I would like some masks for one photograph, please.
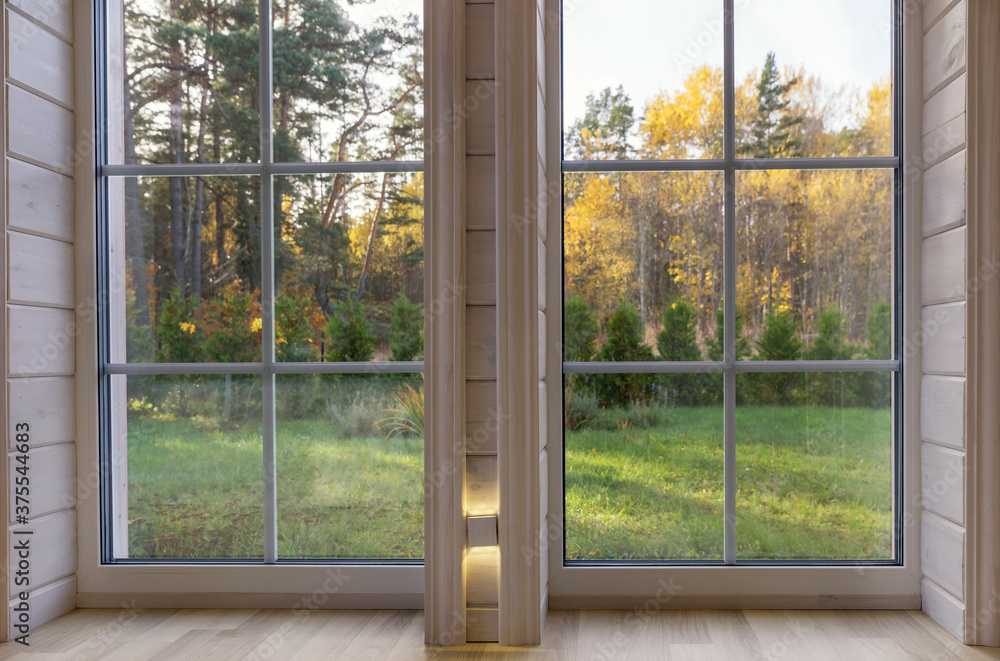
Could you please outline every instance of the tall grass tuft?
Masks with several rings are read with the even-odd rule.
[[[398,436],[411,436],[424,437],[424,387],[416,388],[409,384],[404,384],[403,389],[390,397],[396,405],[385,410],[392,415],[378,421],[377,425],[385,434],[387,438]]]

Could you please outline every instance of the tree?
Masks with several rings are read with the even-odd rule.
[[[626,157],[630,151],[629,138],[635,121],[633,105],[621,85],[614,91],[609,88],[604,88],[596,98],[593,94],[587,94],[585,116],[573,123],[567,134],[567,150],[578,158],[589,159],[621,159]]]
[[[801,358],[802,342],[797,336],[798,328],[793,317],[788,311],[780,310],[773,310],[766,315],[763,330],[757,344],[757,354],[754,360],[779,361],[793,361]],[[798,395],[795,388],[800,378],[796,373],[783,372],[755,374],[753,380],[756,387],[754,396],[761,403],[770,403],[789,404],[797,401]]]
[[[767,54],[757,89],[757,105],[750,142],[741,146],[741,151],[755,158],[801,157],[802,139],[792,136],[792,128],[803,122],[804,118],[787,112],[789,104],[788,93],[799,82],[796,76],[782,84],[776,65],[774,51]]]
[[[582,298],[570,296],[566,300],[564,306],[564,315],[563,319],[564,335],[563,360],[570,362],[585,362],[591,360],[595,351],[595,345],[599,331],[598,324],[589,305]]]
[[[375,339],[361,302],[351,299],[336,304],[327,327],[327,335],[330,341],[329,360],[333,362],[369,362],[374,355]]]
[[[649,361],[655,360],[652,349],[644,344],[645,333],[641,315],[637,312],[633,303],[621,302],[617,310],[607,322],[607,339],[595,358],[600,362]],[[591,377],[597,396],[602,407],[617,406],[624,406],[649,402],[654,396],[652,374],[603,374]]]
[[[391,361],[415,361],[423,352],[423,318],[420,305],[411,303],[402,295],[393,302],[392,309],[390,342],[391,350]]]
[[[662,321],[662,329],[657,336],[657,347],[662,361],[702,361],[702,353],[697,343],[696,330],[696,322],[697,316],[694,308],[682,299],[675,301],[664,309]],[[703,392],[708,385],[704,374],[666,374],[662,378],[669,396],[679,403],[688,405],[699,403],[702,399]]]

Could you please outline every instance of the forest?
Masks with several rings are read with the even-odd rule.
[[[423,246],[422,175],[418,173],[275,176],[274,208],[276,356],[279,361],[414,360],[422,355]],[[138,362],[260,361],[261,200],[259,179],[246,176],[130,177],[124,181],[128,336],[127,359]],[[372,7],[319,0],[277,0],[273,4],[273,155],[276,162],[410,161],[422,159],[422,30],[419,17],[402,13],[356,14]],[[125,103],[118,121],[124,132],[124,163],[253,163],[261,155],[257,0],[132,0],[125,3],[124,34]]]

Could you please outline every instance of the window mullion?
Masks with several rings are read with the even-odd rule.
[[[277,522],[275,445],[276,431],[274,357],[275,332],[274,325],[274,234],[273,173],[271,167],[273,160],[272,25],[270,0],[259,0],[260,63],[259,98],[260,117],[261,193],[261,314],[262,330],[263,464],[264,562],[271,565],[277,561]]]
[[[724,560],[728,566],[736,563],[735,506],[736,442],[735,420],[736,392],[735,356],[736,336],[735,330],[736,310],[736,248],[735,197],[736,170],[735,165],[735,83],[734,26],[734,0],[724,0],[724,158],[726,163],[724,173],[724,370]]]

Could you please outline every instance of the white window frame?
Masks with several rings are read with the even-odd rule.
[[[276,542],[273,415],[265,420],[264,465],[265,513],[265,559],[261,564],[209,561],[126,564],[104,563],[107,555],[102,548],[102,485],[106,470],[100,459],[101,430],[97,383],[102,374],[97,351],[100,342],[99,309],[104,303],[98,279],[98,161],[82,158],[76,172],[77,244],[76,276],[78,300],[90,302],[78,319],[77,351],[78,525],[77,605],[81,607],[119,607],[124,602],[140,607],[401,608],[423,608],[424,564],[400,564],[347,560],[318,560],[275,565]],[[344,172],[405,172],[422,170],[422,163],[290,164],[274,163],[270,153],[271,111],[269,103],[261,114],[261,160],[259,164],[208,166],[103,166],[104,176],[137,176],[139,169],[148,176],[209,174],[212,169],[261,176],[263,208],[270,210],[268,185],[275,175]],[[99,70],[98,48],[107,48],[107,35],[97,33],[104,25],[98,14],[107,3],[98,0],[74,5],[76,62],[75,81],[78,96],[77,133],[87,139],[91,154],[98,155],[97,94],[106,82]],[[264,353],[262,363],[238,365],[146,365],[113,364],[103,374],[186,373],[255,373],[263,376],[265,389],[276,373],[368,373],[374,368],[367,364],[331,363],[309,364],[306,368],[277,364]],[[266,254],[262,276],[262,299],[267,300],[274,294],[269,274],[273,272],[272,232],[262,229],[262,253]],[[273,310],[262,305],[262,346],[274,348]],[[375,365],[377,373],[423,371],[423,363]],[[270,96],[270,57],[261,58],[261,96]],[[269,25],[269,1],[259,0],[262,24]],[[270,51],[270,30],[261,32],[261,53]],[[120,524],[105,534],[120,538]],[[111,489],[111,499],[121,497]],[[109,60],[108,69],[119,64]]]
[[[671,608],[751,607],[810,608],[920,608],[919,512],[920,508],[919,437],[913,433],[919,418],[919,355],[903,358],[903,399],[893,405],[902,407],[901,464],[893,469],[902,473],[902,495],[893,502],[902,502],[902,512],[894,512],[905,532],[898,565],[816,566],[717,566],[565,566],[563,552],[563,429],[558,414],[548,419],[549,458],[549,604],[551,608],[632,608],[654,603],[657,609],[669,603]],[[901,20],[903,100],[902,155],[903,178],[908,184],[919,180],[921,81],[920,40],[923,33],[919,21],[905,11]],[[919,186],[904,186],[901,247],[903,290],[901,322],[903,337],[912,337],[920,323],[919,278],[914,259],[906,258],[920,250]],[[561,102],[561,68],[559,39],[549,39],[548,53],[547,98]],[[562,247],[550,240],[547,300],[562,301]],[[562,124],[560,103],[549,103],[547,121],[550,153],[562,154]],[[548,346],[561,347],[562,313],[560,305],[549,306]],[[557,202],[547,207],[548,237],[562,236],[562,205]],[[562,389],[549,388],[547,410],[562,412]],[[548,373],[563,374],[560,351],[548,351]],[[549,183],[561,181],[562,163],[551,158],[547,175]],[[561,20],[560,0],[548,0],[549,16]],[[735,305],[735,296],[725,296],[727,308]],[[732,15],[734,0],[726,0],[727,12]],[[735,495],[727,483],[727,500]],[[731,561],[732,545],[727,548],[727,561]]]

